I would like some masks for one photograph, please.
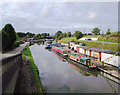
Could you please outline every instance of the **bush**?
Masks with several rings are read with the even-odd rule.
[[[20,43],[20,41],[16,41],[14,44],[15,47],[19,47]]]
[[[3,27],[0,33],[2,33],[2,51],[8,50],[11,49],[14,44],[14,43],[16,40],[16,34],[14,29],[12,25],[10,24],[6,24],[4,27],[4,29]]]
[[[72,38],[71,42],[75,42],[74,38],[73,40]]]
[[[79,44],[80,42],[79,41],[75,41],[75,44]]]
[[[74,31],[76,32],[72,35],[75,37],[77,38],[75,39],[79,39],[79,38],[83,37],[83,36],[82,32],[78,31]]]

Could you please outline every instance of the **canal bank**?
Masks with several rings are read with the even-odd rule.
[[[29,47],[29,43],[24,50],[22,52],[22,60],[23,60],[21,65],[20,68],[19,76],[17,82],[16,86],[15,93],[34,93],[45,94],[45,90],[40,80],[39,73],[39,71],[37,67],[34,63]]]
[[[25,48],[28,43],[26,41],[24,44],[20,44],[20,46],[11,50],[8,52],[0,54],[0,69],[1,67],[0,72],[1,70],[0,75],[0,80],[1,86],[0,93],[4,94],[7,93],[14,93],[15,88],[17,79],[18,78],[18,74],[19,72],[20,66],[22,63],[22,55],[21,53],[24,48]]]

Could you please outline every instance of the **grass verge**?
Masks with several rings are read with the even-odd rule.
[[[120,45],[118,44],[112,44],[104,43],[102,44],[101,42],[97,42],[85,41],[80,41],[78,40],[74,37],[65,37],[67,38],[63,38],[60,40],[58,42],[66,44],[68,44],[68,42],[70,42],[74,40],[75,41],[83,42],[87,47],[91,47],[96,48],[105,49],[115,51],[119,51],[120,53],[120,48],[119,50]]]
[[[67,37],[63,38],[60,40],[58,42],[66,44],[68,44],[68,42],[76,41],[78,40],[74,37]]]
[[[32,69],[35,81],[35,83],[37,87],[37,93],[44,94],[45,92],[45,90],[40,80],[39,74],[39,70],[38,69],[34,63],[33,58],[31,54],[31,52],[29,48],[29,43],[23,51],[22,50],[22,54],[25,54],[23,55],[22,56],[22,58],[25,59],[25,56],[24,55],[26,55],[29,59],[30,64]]]

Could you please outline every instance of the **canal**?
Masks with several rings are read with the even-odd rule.
[[[104,77],[102,72],[93,70],[90,70],[86,68],[79,65],[77,65],[62,58],[60,56],[53,52],[45,49],[45,45],[39,45],[35,44],[35,45],[30,46],[30,49],[35,63],[38,67],[40,74],[40,76],[39,74],[42,83],[47,93],[113,93],[117,92],[118,94],[118,87],[119,85],[115,82]]]

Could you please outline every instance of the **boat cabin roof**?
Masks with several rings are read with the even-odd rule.
[[[87,60],[91,58],[82,57],[79,57],[79,55],[75,54],[71,54],[71,55],[79,58],[83,60]]]
[[[71,54],[72,56],[79,57],[79,55],[75,54]]]
[[[57,47],[53,46],[56,48],[62,51],[63,51],[65,50],[59,47]]]
[[[80,59],[85,60],[91,59],[89,58],[83,57],[80,57]]]

